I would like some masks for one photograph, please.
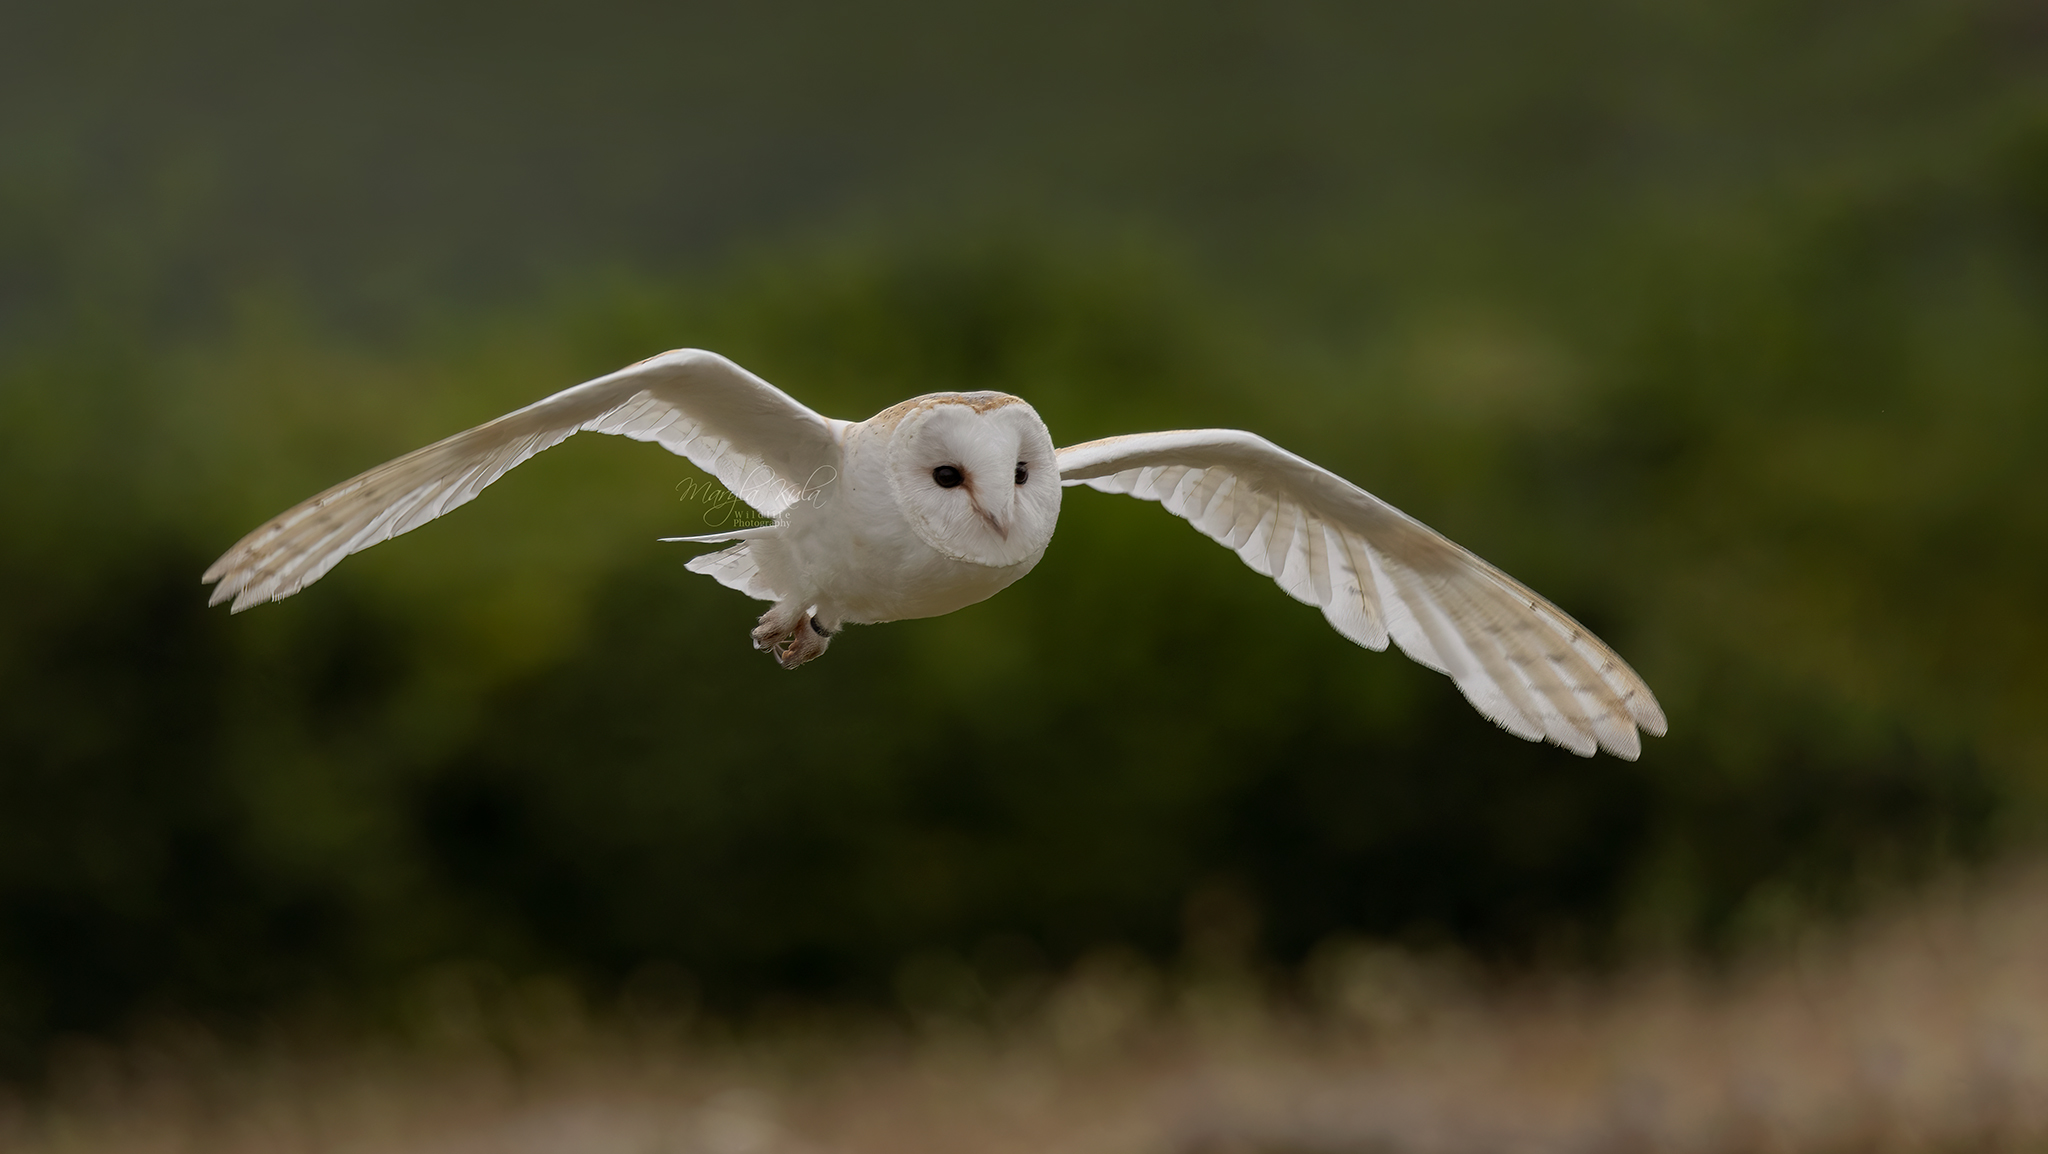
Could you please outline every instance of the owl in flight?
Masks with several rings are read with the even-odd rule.
[[[941,615],[984,600],[1030,572],[1053,538],[1063,487],[1078,485],[1159,502],[1324,615],[1345,638],[1379,651],[1392,640],[1410,657],[1449,676],[1480,713],[1520,738],[1547,740],[1585,757],[1601,748],[1628,760],[1640,755],[1638,729],[1662,736],[1666,721],[1649,688],[1618,655],[1562,611],[1505,573],[1344,479],[1251,433],[1227,429],[1137,433],[1055,449],[1046,425],[1023,399],[995,392],[935,393],[903,401],[860,423],[822,417],[722,355],[678,349],[585,383],[369,470],[303,502],[244,537],[206,571],[213,605],[232,598],[234,611],[295,594],[345,557],[460,507],[518,463],[582,430],[654,441],[705,470],[772,523],[675,541],[730,544],[689,561],[687,568],[771,605],[752,633],[754,644],[791,669],[821,656],[841,627]]]

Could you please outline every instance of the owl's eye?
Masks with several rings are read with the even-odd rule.
[[[934,480],[940,487],[949,489],[957,487],[963,483],[964,479],[963,475],[957,467],[950,465],[941,465],[934,469],[932,475]]]
[[[1026,464],[1021,461],[1017,463],[1014,475],[1015,484],[1020,486],[1026,484],[1028,479],[1028,472]]]

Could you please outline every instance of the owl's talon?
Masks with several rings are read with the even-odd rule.
[[[750,632],[754,647],[758,651],[769,651],[786,642],[803,622],[805,613],[802,609],[792,609],[779,605],[762,614],[756,627]]]
[[[793,669],[821,655],[829,645],[833,632],[825,628],[807,610],[793,613],[772,609],[761,616],[760,623],[751,633],[755,649],[769,653],[784,669]]]
[[[785,645],[778,647],[776,658],[784,669],[793,669],[822,655],[830,644],[831,634],[818,625],[815,618],[807,615]]]

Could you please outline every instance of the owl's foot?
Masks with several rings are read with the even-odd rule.
[[[835,631],[827,629],[808,611],[785,612],[779,606],[764,613],[757,628],[752,631],[754,648],[769,652],[784,669],[793,669],[823,654],[829,645]]]

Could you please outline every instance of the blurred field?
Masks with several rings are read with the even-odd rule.
[[[34,1153],[540,1151],[738,1154],[781,1152],[1308,1152],[2038,1150],[2048,1141],[2048,871],[1939,885],[1885,914],[1717,969],[1648,965],[1603,978],[1491,980],[1458,961],[1358,941],[1329,943],[1296,980],[1281,984],[1210,955],[1161,974],[1129,954],[1098,954],[1053,982],[984,989],[971,968],[938,985],[909,973],[897,1016],[788,1016],[735,1029],[640,1005],[591,1014],[562,983],[494,987],[443,977],[437,1011],[416,1020],[412,1042],[363,1047],[288,1038],[224,1047],[192,1027],[165,1026],[127,1049],[75,1042],[62,1051],[49,1095],[14,1102],[4,1117],[8,1149]]]

